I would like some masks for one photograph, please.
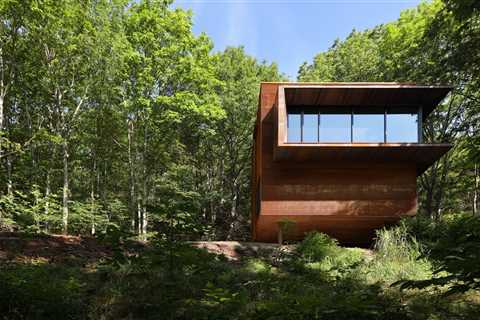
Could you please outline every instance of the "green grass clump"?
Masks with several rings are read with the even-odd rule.
[[[362,268],[369,282],[381,282],[389,284],[399,280],[410,279],[424,279],[432,276],[432,267],[430,262],[426,259],[422,257],[422,250],[421,246],[414,237],[410,235],[407,228],[404,224],[400,225],[390,229],[385,228],[377,231],[377,238],[374,247],[373,258],[366,264]]]

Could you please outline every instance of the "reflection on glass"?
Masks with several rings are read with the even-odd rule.
[[[353,107],[353,124],[352,120],[352,108],[336,106],[337,107],[323,106],[319,109],[315,107],[293,107],[288,109],[287,126],[287,141],[295,143],[314,143],[318,142],[327,143],[381,143],[385,142],[402,143],[419,143],[418,128],[418,109],[414,107],[376,107]],[[387,114],[385,122],[385,110]]]
[[[384,142],[384,110],[377,110],[371,109],[367,111],[358,111],[354,110],[353,129],[353,142],[374,143],[379,143]]]
[[[324,142],[351,143],[351,117],[350,113],[340,114],[324,114],[323,112],[320,116],[320,142]]]
[[[299,113],[288,113],[287,126],[287,141],[290,142],[301,142],[301,114]]]
[[[417,110],[411,108],[409,109],[391,108],[387,110],[387,142],[403,142],[418,143],[418,117]]]
[[[311,143],[314,142],[318,142],[318,113],[313,114],[305,113],[304,112],[303,125],[303,142]]]

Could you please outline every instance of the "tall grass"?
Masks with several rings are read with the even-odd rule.
[[[407,226],[403,223],[391,229],[384,228],[377,231],[377,237],[375,242],[373,259],[363,267],[369,282],[382,282],[391,283],[403,279],[425,279],[431,277],[432,273],[431,265],[429,261],[422,257],[422,248],[416,238],[409,234]]]

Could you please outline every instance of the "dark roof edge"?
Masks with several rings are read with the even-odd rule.
[[[453,89],[455,86],[447,85],[432,85],[418,84],[410,82],[261,82],[261,84],[274,84],[283,86],[288,87],[288,86],[297,87],[344,87],[359,88],[357,87],[366,88],[423,88],[421,89],[434,88]]]

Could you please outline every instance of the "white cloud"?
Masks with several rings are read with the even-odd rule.
[[[225,43],[230,46],[235,46],[244,45],[249,53],[255,55],[257,54],[258,32],[255,20],[255,15],[252,11],[252,4],[244,2],[227,3],[227,22],[226,39]]]

